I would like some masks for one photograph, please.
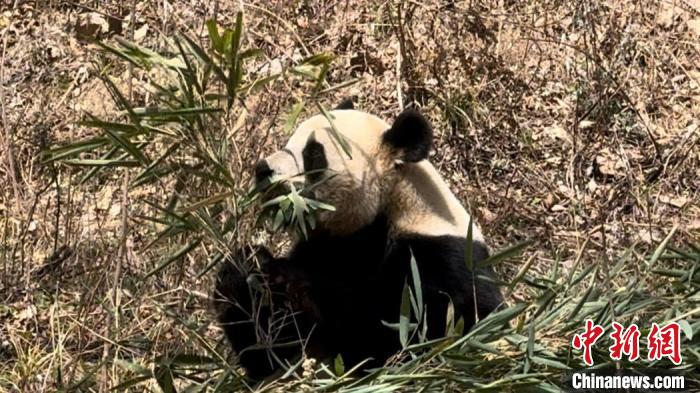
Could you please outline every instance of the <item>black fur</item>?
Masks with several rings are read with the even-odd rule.
[[[433,137],[432,129],[428,121],[418,111],[411,109],[406,109],[397,117],[392,126],[383,136],[383,142],[402,153],[401,159],[407,162],[416,162],[427,158],[432,145]]]
[[[297,331],[310,332],[314,322],[310,319],[311,313],[296,313],[287,293],[288,289],[284,284],[303,283],[298,287],[303,287],[308,280],[297,275],[295,271],[288,272],[282,259],[274,259],[268,250],[262,247],[255,248],[247,247],[238,251],[230,261],[224,262],[219,271],[213,296],[213,303],[219,322],[238,357],[241,364],[247,371],[249,377],[256,380],[264,378],[280,368],[276,359],[292,359],[300,353],[302,346]]]
[[[255,178],[257,183],[261,183],[269,177],[273,175],[273,172],[268,163],[265,159],[262,159],[257,162],[255,166],[254,171]]]
[[[307,175],[313,183],[316,181],[323,175],[321,171],[328,168],[328,163],[323,145],[312,138],[307,141],[307,142],[302,152],[304,171],[308,173]]]
[[[339,110],[350,110],[354,109],[354,104],[352,98],[346,98],[334,109]]]
[[[364,368],[379,366],[400,349],[398,332],[385,326],[382,322],[395,323],[399,321],[400,303],[404,282],[410,282],[410,256],[413,251],[419,271],[427,313],[428,338],[437,338],[445,335],[446,313],[450,298],[455,307],[455,321],[462,316],[467,330],[475,323],[475,310],[481,319],[495,309],[503,300],[497,285],[485,280],[476,281],[477,310],[474,309],[473,275],[465,266],[465,239],[451,236],[406,236],[394,239],[389,236],[389,224],[385,217],[378,217],[372,224],[351,235],[341,237],[319,234],[296,245],[287,259],[271,259],[262,270],[268,272],[267,281],[271,283],[273,295],[270,309],[294,309],[298,333],[306,343],[307,355],[323,358],[340,354],[348,368],[370,357],[372,359]],[[245,295],[249,289],[245,279],[232,273],[227,263],[221,271],[217,285],[219,319],[235,350],[240,354],[244,348],[253,344],[254,326],[242,314],[230,311],[233,303],[225,300],[238,295],[237,301],[250,310],[251,297]],[[243,352],[240,361],[254,379],[272,373],[276,366],[260,350]],[[300,351],[297,345],[274,351],[278,357],[291,361]],[[477,242],[473,246],[473,258],[476,263],[488,255],[485,245]],[[283,338],[298,334],[289,329],[282,331]],[[481,269],[476,274],[490,276],[491,269]]]

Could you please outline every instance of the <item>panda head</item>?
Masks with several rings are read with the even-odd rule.
[[[259,161],[254,169],[259,191],[267,189],[263,194],[268,200],[276,195],[270,191],[270,184],[287,191],[293,187],[306,197],[334,206],[335,211],[317,210],[315,218],[316,228],[338,235],[351,233],[373,222],[378,215],[385,214],[397,231],[427,232],[431,235],[466,233],[467,214],[426,159],[432,146],[433,134],[430,124],[420,113],[412,109],[403,110],[390,124],[373,115],[353,109],[347,102],[326,115],[319,114],[301,123],[282,149]]]
[[[393,190],[400,179],[401,168],[426,159],[432,144],[432,130],[426,119],[417,111],[409,109],[402,112],[391,125],[373,115],[352,109],[352,105],[346,102],[338,109],[328,112],[328,116],[319,114],[301,123],[283,148],[258,162],[255,168],[255,178],[259,189],[265,189],[270,181],[287,189],[293,187],[312,199],[334,206],[334,211],[319,210],[316,219],[317,227],[338,234],[350,233],[370,223],[387,208]],[[275,194],[267,194],[268,198]]]

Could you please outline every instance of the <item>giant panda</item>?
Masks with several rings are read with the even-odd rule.
[[[471,217],[427,158],[433,142],[433,131],[428,121],[415,109],[404,110],[389,124],[376,116],[354,109],[351,101],[345,101],[337,109],[310,118],[301,123],[283,148],[258,162],[254,169],[255,180],[263,191],[271,179],[299,190],[306,189],[310,198],[335,206],[335,210],[317,210],[315,227],[305,237],[298,235],[288,255],[277,257],[264,247],[245,247],[220,268],[213,296],[218,321],[249,377],[259,380],[294,362],[303,353],[312,358],[331,359],[341,357],[347,368],[357,365],[364,369],[381,366],[402,347],[395,325],[399,320],[404,284],[411,281],[411,257],[415,260],[422,288],[428,339],[440,338],[446,334],[448,309],[452,304],[455,320],[463,318],[465,331],[500,305],[503,299],[490,268],[469,270],[465,262],[466,240]],[[478,226],[472,225],[472,259],[475,263],[488,257],[488,250]],[[343,148],[338,137],[343,138],[349,149]]]

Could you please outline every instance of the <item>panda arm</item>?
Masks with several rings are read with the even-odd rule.
[[[313,324],[309,313],[296,306],[297,298],[304,293],[305,278],[284,259],[276,258],[265,248],[246,247],[240,250],[229,260],[224,263],[219,271],[213,298],[218,321],[234,351],[238,354],[240,363],[246,370],[251,379],[257,380],[267,377],[281,368],[279,360],[293,361],[301,352],[303,340],[307,338]]]

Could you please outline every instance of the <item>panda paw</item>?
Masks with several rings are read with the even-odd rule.
[[[218,273],[213,301],[218,321],[232,347],[237,354],[240,364],[246,369],[248,377],[254,380],[260,380],[279,369],[278,359],[293,360],[301,351],[301,342],[309,337],[312,331],[313,322],[306,310],[312,311],[317,309],[311,299],[309,278],[304,272],[286,260],[274,258],[266,248],[244,247],[222,265]],[[269,332],[269,334],[261,336],[261,332]],[[286,345],[278,347],[279,342]]]
[[[278,295],[277,299],[283,300],[291,310],[301,311],[320,319],[320,312],[317,305],[312,296],[312,286],[310,277],[306,272],[293,265],[288,261],[277,261],[263,266],[263,272],[266,276],[271,289],[274,294]]]
[[[229,258],[223,262],[218,272],[214,292],[212,297],[215,309],[220,318],[233,301],[241,305],[245,305],[250,303],[250,294],[248,289],[249,283],[249,277],[260,271],[260,266],[264,266],[270,263],[274,258],[267,248],[261,247],[246,246],[239,249]]]

